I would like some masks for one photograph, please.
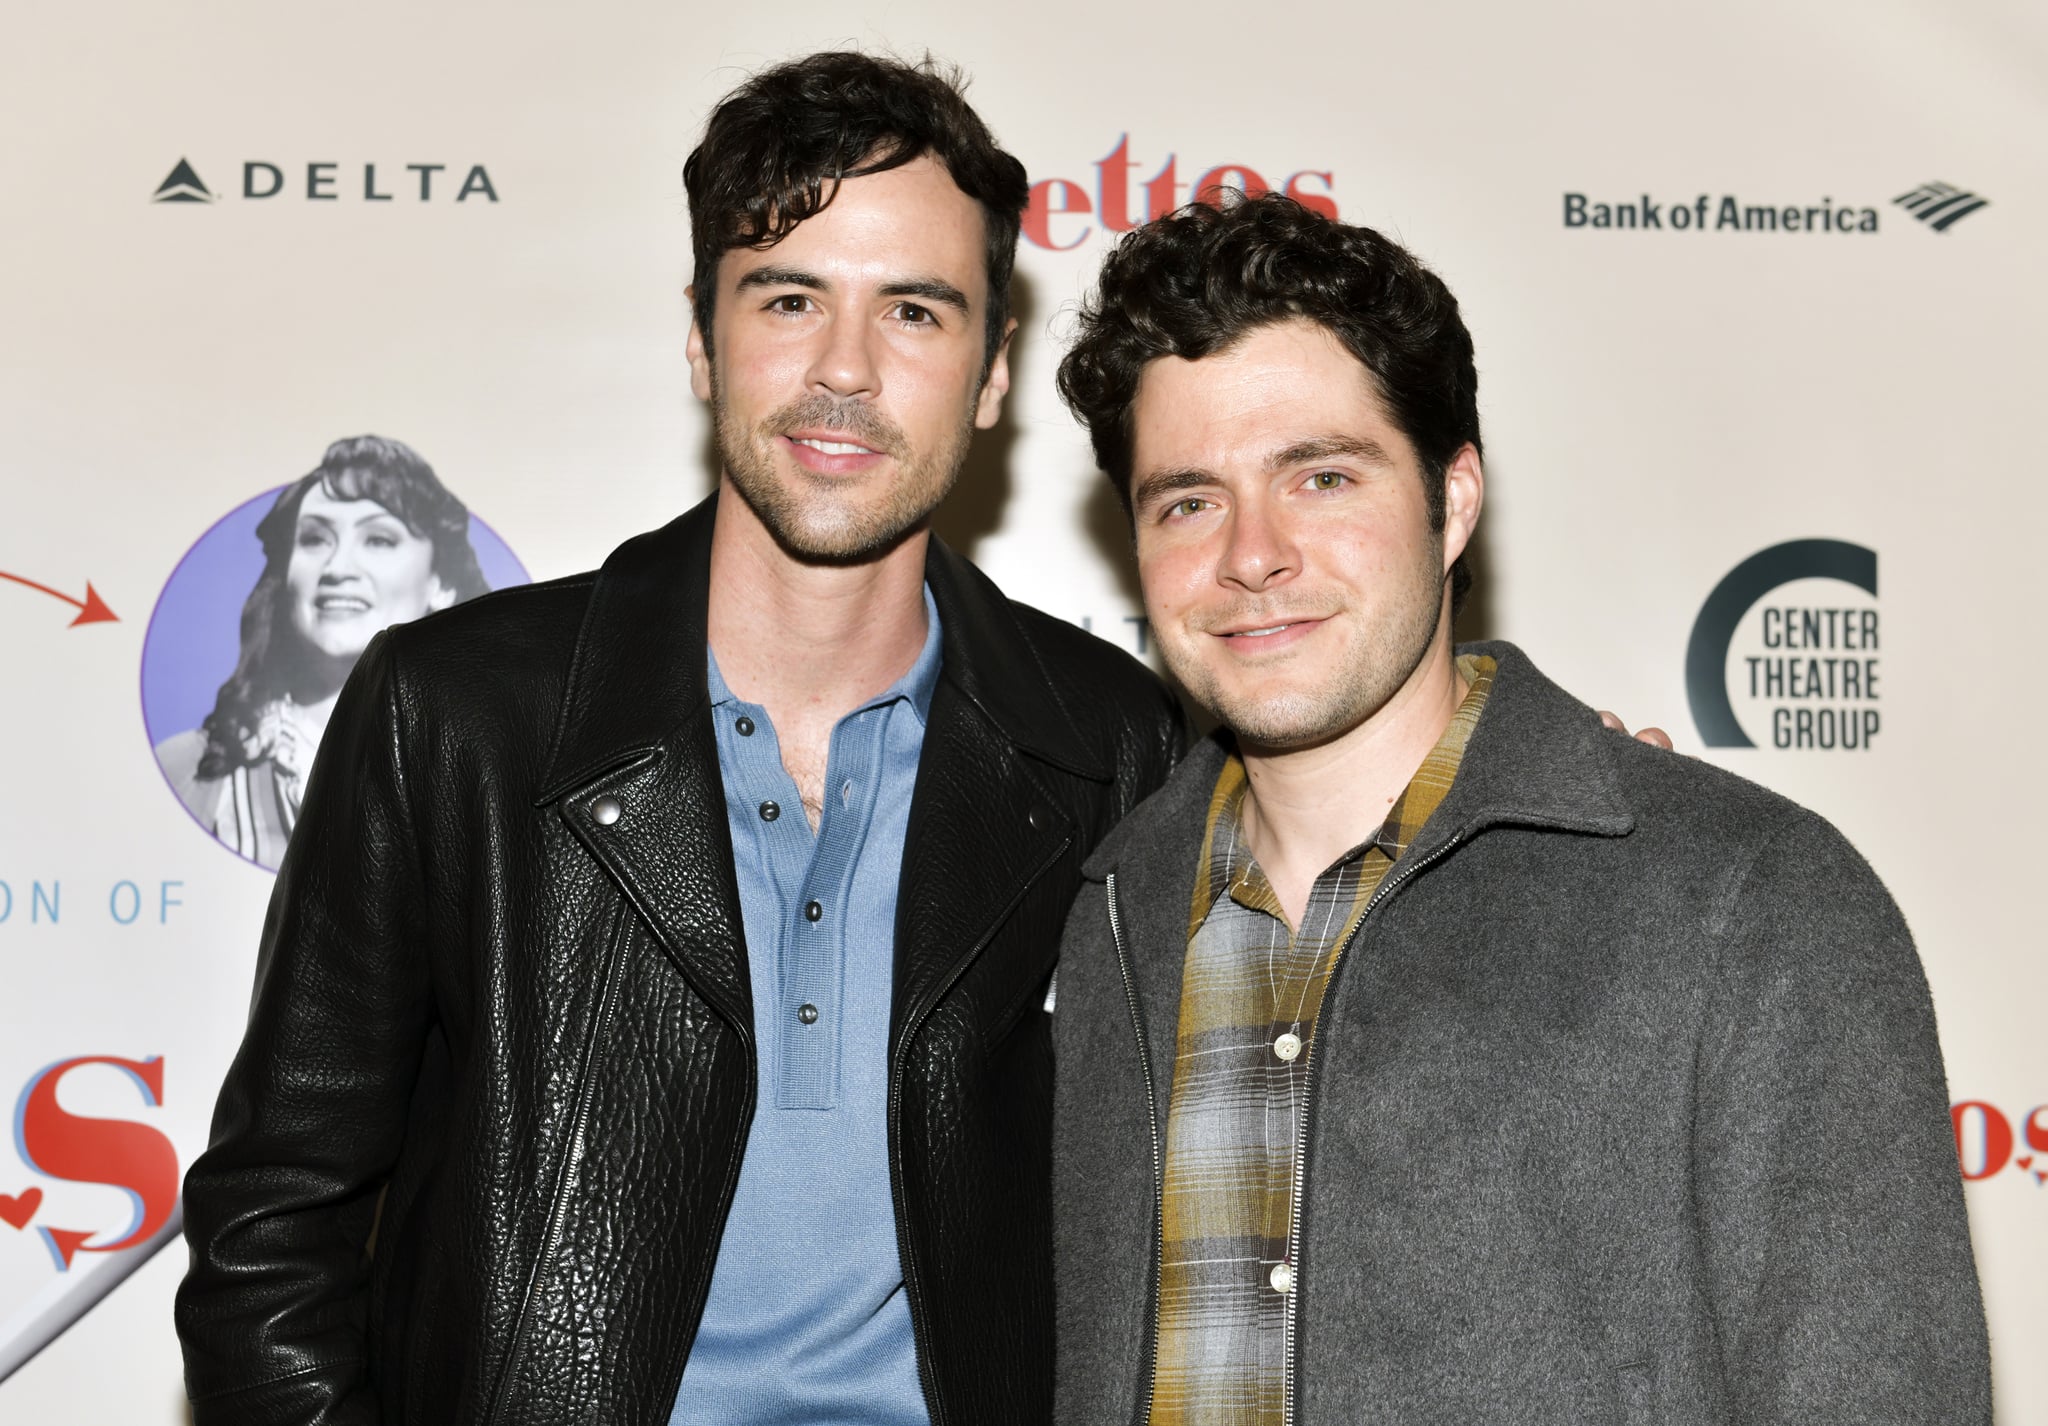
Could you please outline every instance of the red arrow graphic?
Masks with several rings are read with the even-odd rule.
[[[83,601],[73,598],[45,585],[11,573],[0,571],[0,579],[14,582],[43,593],[78,608],[80,612],[71,622],[70,627],[93,623],[118,621],[118,617],[107,605],[88,581]]]

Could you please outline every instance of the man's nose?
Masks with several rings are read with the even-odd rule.
[[[821,343],[807,376],[812,389],[840,398],[871,399],[879,394],[880,379],[874,344],[877,335],[869,324],[855,317],[835,315],[825,328]]]
[[[1218,581],[1255,593],[1291,579],[1300,569],[1299,552],[1287,522],[1263,500],[1257,498],[1238,502],[1227,517],[1224,548],[1218,563]]]

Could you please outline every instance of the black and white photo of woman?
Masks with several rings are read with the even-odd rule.
[[[275,870],[295,822],[307,774],[342,685],[371,638],[387,626],[421,617],[489,590],[470,540],[468,511],[417,453],[399,441],[366,434],[333,442],[317,469],[285,488],[256,528],[266,562],[241,611],[238,661],[201,726],[169,737],[155,746],[160,765],[190,812],[231,850]]]

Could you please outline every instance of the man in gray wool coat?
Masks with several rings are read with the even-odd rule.
[[[1130,514],[1147,609],[1166,662],[1223,727],[1094,851],[1065,935],[1055,1007],[1057,1419],[1063,1423],[1984,1422],[1991,1416],[1988,1355],[1929,993],[1906,926],[1870,867],[1820,818],[1735,776],[1617,735],[1507,643],[1453,647],[1449,633],[1484,489],[1472,343],[1449,291],[1400,246],[1272,197],[1180,212],[1129,235],[1110,258],[1059,380]]]

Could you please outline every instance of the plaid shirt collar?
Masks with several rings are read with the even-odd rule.
[[[1376,850],[1390,863],[1397,862],[1417,838],[1450,789],[1493,682],[1497,662],[1487,655],[1459,655],[1455,666],[1469,688],[1449,724],[1373,834],[1337,858],[1330,868],[1347,865]],[[1210,800],[1189,925],[1191,937],[1220,896],[1227,893],[1241,904],[1285,920],[1274,892],[1245,842],[1241,810],[1250,782],[1242,759],[1233,749],[1220,772]]]

